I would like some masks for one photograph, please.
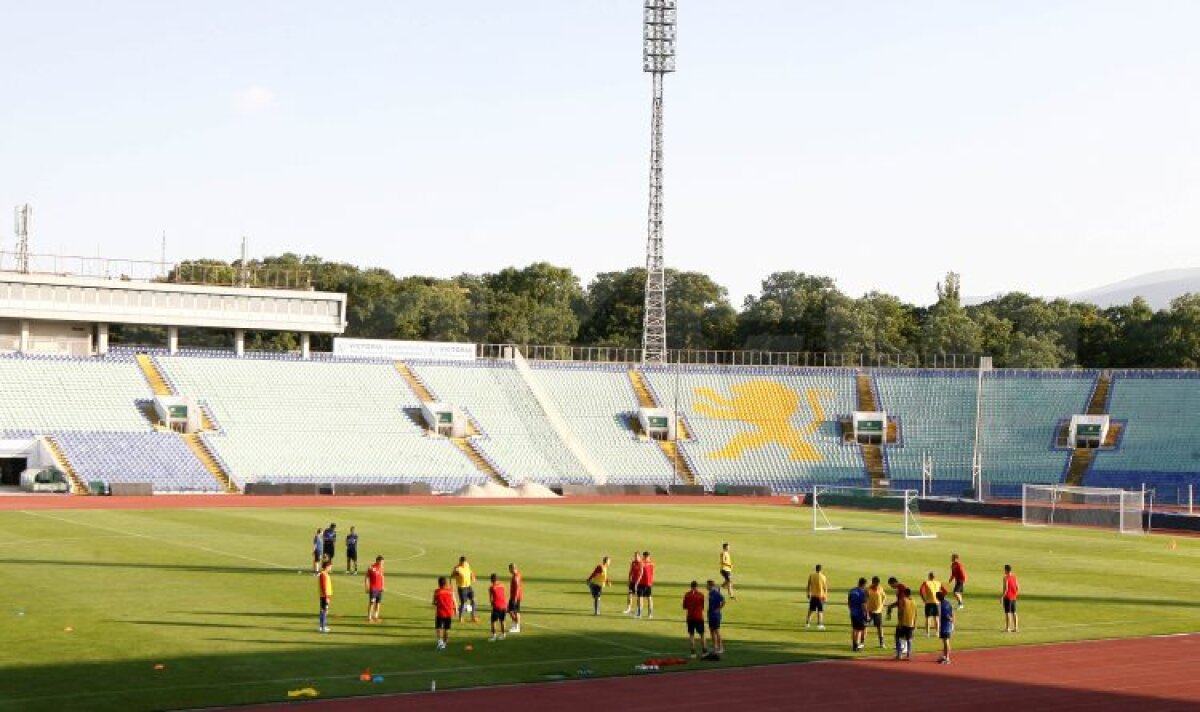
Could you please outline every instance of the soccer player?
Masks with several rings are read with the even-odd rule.
[[[877,630],[878,644],[881,649],[885,646],[883,628],[883,616],[887,601],[887,591],[880,583],[879,576],[873,576],[870,584],[867,588],[867,610],[870,624]]]
[[[638,596],[636,618],[640,618],[644,607],[647,612],[647,618],[653,619],[653,604],[652,591],[655,574],[655,564],[648,551],[643,551],[642,556],[642,571],[641,580],[637,589]]]
[[[960,610],[964,608],[963,593],[967,577],[959,556],[956,552],[951,555],[951,572],[949,580],[953,587],[953,593]]]
[[[435,609],[435,633],[437,637],[437,649],[442,650],[446,649],[453,619],[459,610],[446,577],[438,577],[438,588],[434,591],[432,602]]]
[[[899,603],[899,593],[901,589],[907,588],[907,586],[901,582],[895,577],[889,577],[888,584],[896,594],[896,600],[886,606],[887,619],[891,619],[893,610],[897,608]]]
[[[730,600],[736,600],[733,589],[732,578],[733,566],[728,543],[723,543],[720,558],[720,573],[723,579],[723,586]]]
[[[724,654],[723,640],[721,630],[725,598],[713,580],[707,580],[708,598],[708,627],[711,640],[711,650],[718,655]]]
[[[936,577],[932,571],[919,590],[924,606],[926,637],[931,637],[931,628],[938,626],[939,612],[939,607],[936,594],[945,590],[944,586]]]
[[[895,632],[896,659],[911,659],[912,641],[917,615],[916,603],[912,598],[910,589],[906,586],[900,585],[897,590],[897,600],[894,605],[897,611],[897,626]]]
[[[332,580],[330,575],[331,565],[331,561],[325,560],[318,575],[319,609],[319,633],[329,633],[327,622],[328,610],[333,596],[332,587]]]
[[[638,597],[638,588],[641,582],[642,574],[643,573],[641,556],[640,552],[635,551],[630,566],[628,576],[628,585],[627,606],[623,613],[629,614],[633,611],[633,606]]]
[[[594,615],[598,616],[600,607],[600,598],[604,588],[611,584],[608,574],[610,559],[608,556],[604,556],[601,561],[592,571],[586,582],[593,598]]]
[[[471,623],[478,623],[478,618],[475,608],[475,598],[473,588],[476,577],[466,557],[461,555],[459,561],[452,571],[451,577],[457,589],[459,605],[458,618],[461,624],[464,612],[469,612],[471,617]]]
[[[942,642],[942,655],[938,662],[942,664],[950,664],[951,640],[954,628],[954,607],[947,598],[945,590],[936,593],[939,609],[939,637]]]
[[[817,564],[813,573],[808,577],[807,592],[809,599],[809,606],[804,627],[809,628],[813,614],[817,613],[818,630],[824,630],[824,604],[828,596],[828,582],[821,565]]]
[[[505,619],[508,607],[507,594],[504,584],[500,583],[496,574],[492,572],[490,576],[489,601],[491,606],[490,627],[491,636],[488,641],[505,640]]]
[[[364,587],[368,595],[368,622],[380,622],[380,607],[385,587],[384,556],[377,556],[374,563],[368,569],[364,578]]]
[[[1005,632],[1018,633],[1017,601],[1019,593],[1019,583],[1017,577],[1012,571],[1012,566],[1007,563],[1004,567],[1004,575],[1002,581],[1002,601],[1005,614]]]
[[[523,597],[523,577],[515,563],[509,563],[508,568],[510,575],[510,582],[508,610],[512,621],[512,625],[508,632],[513,633],[521,633],[521,628],[520,624],[521,618],[521,604]]]
[[[346,574],[358,574],[358,555],[357,551],[358,541],[358,535],[355,531],[355,527],[352,526],[345,540],[346,550]]]
[[[323,556],[331,562],[334,561],[337,535],[335,523],[331,523],[329,527],[323,531],[322,535],[323,545]]]
[[[313,555],[313,571],[314,575],[318,575],[320,571],[324,548],[323,545],[322,532],[321,528],[317,528],[314,535],[312,557]]]
[[[701,655],[706,654],[704,625],[705,607],[705,595],[698,590],[698,581],[692,580],[689,591],[683,597],[682,607],[686,612],[686,626],[688,634],[691,654],[691,658],[696,658],[696,635],[700,636]]]
[[[852,638],[852,651],[857,652],[865,649],[865,642],[866,622],[868,617],[867,602],[866,579],[860,577],[857,586],[849,591],[847,599],[851,624]]]

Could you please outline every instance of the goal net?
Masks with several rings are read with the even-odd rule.
[[[1027,526],[1082,525],[1116,529],[1123,533],[1142,533],[1145,497],[1142,491],[1130,491],[1114,488],[1083,487],[1062,485],[1039,485],[1025,484],[1022,493],[1022,523]]]
[[[936,538],[936,534],[928,531],[922,526],[919,508],[920,501],[917,490],[906,490],[816,485],[810,494],[813,531],[826,531],[850,529],[902,535],[906,538]],[[839,509],[851,509],[876,511],[889,515],[878,518],[868,526],[849,525]]]

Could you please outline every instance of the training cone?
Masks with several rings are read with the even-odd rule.
[[[154,671],[160,671],[164,670],[166,666],[162,663],[158,663],[153,666]]]
[[[64,628],[64,632],[70,633],[73,632],[73,627],[69,626],[68,626]]]
[[[376,675],[372,678],[372,682],[378,684],[378,683],[382,683],[384,681],[384,677],[380,675]]]
[[[464,646],[464,650],[468,651],[469,652],[474,650],[473,646],[474,645],[468,644]]]
[[[365,682],[371,681],[372,675],[369,668],[359,675],[359,680]]]

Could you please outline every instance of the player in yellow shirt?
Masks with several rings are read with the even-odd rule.
[[[333,595],[332,588],[331,567],[331,563],[329,559],[324,559],[318,577],[319,607],[319,633],[328,633],[327,619],[329,606]]]
[[[476,577],[466,557],[461,555],[458,563],[451,572],[451,579],[457,589],[459,604],[459,620],[461,624],[464,612],[469,612],[471,616],[471,623],[478,623],[478,618],[475,608],[475,600],[473,587]]]
[[[867,611],[870,617],[870,624],[876,629],[878,637],[878,644],[880,648],[885,648],[884,635],[882,627],[884,612],[887,605],[887,589],[881,584],[878,575],[871,578],[871,583],[867,588]]]
[[[599,616],[600,604],[600,599],[604,588],[610,586],[610,580],[608,574],[610,559],[608,556],[604,556],[598,565],[596,565],[589,576],[586,581],[593,599],[593,611],[595,616]]]
[[[912,645],[912,639],[917,617],[916,603],[912,598],[910,589],[902,585],[897,588],[897,601],[893,604],[897,611],[897,624],[895,636],[896,659],[911,659]]]
[[[726,590],[728,597],[732,600],[736,600],[733,588],[732,579],[733,565],[728,543],[723,543],[720,555],[720,572],[723,579],[722,587]]]
[[[937,593],[946,590],[944,586],[936,577],[934,573],[930,572],[927,579],[922,585],[919,591],[921,598],[924,603],[924,610],[926,633],[926,637],[931,637],[931,629],[938,629],[940,614]]]
[[[818,630],[824,630],[824,605],[828,595],[828,582],[821,565],[817,564],[813,573],[808,577],[807,592],[809,599],[809,608],[804,627],[809,628],[814,611],[817,615]]]

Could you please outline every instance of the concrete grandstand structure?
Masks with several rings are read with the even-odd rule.
[[[717,492],[742,486],[796,494],[824,485],[912,488],[931,495],[1012,497],[1026,483],[1155,488],[1162,499],[1179,500],[1200,482],[1200,452],[1190,416],[1200,407],[1200,374],[1193,371],[995,371],[985,359],[978,369],[871,367],[861,361],[751,353],[716,365],[704,354],[674,351],[668,364],[643,365],[636,350],[585,350],[555,348],[350,340],[329,354],[309,351],[308,333],[340,334],[345,326],[345,294],[4,272],[0,284],[0,482],[11,487],[26,469],[55,467],[67,475],[76,494],[132,483],[161,492],[239,493],[252,483],[305,483],[329,486],[420,483],[440,492],[491,482],[496,484],[689,486]],[[169,336],[162,346],[108,348],[109,322],[162,325]],[[304,336],[296,353],[245,352],[242,337],[254,330],[293,330]],[[180,349],[178,326],[234,330],[234,348],[227,351]],[[856,429],[868,414],[874,419],[875,437],[862,439]],[[1077,438],[1077,425],[1093,427],[1091,440]]]

